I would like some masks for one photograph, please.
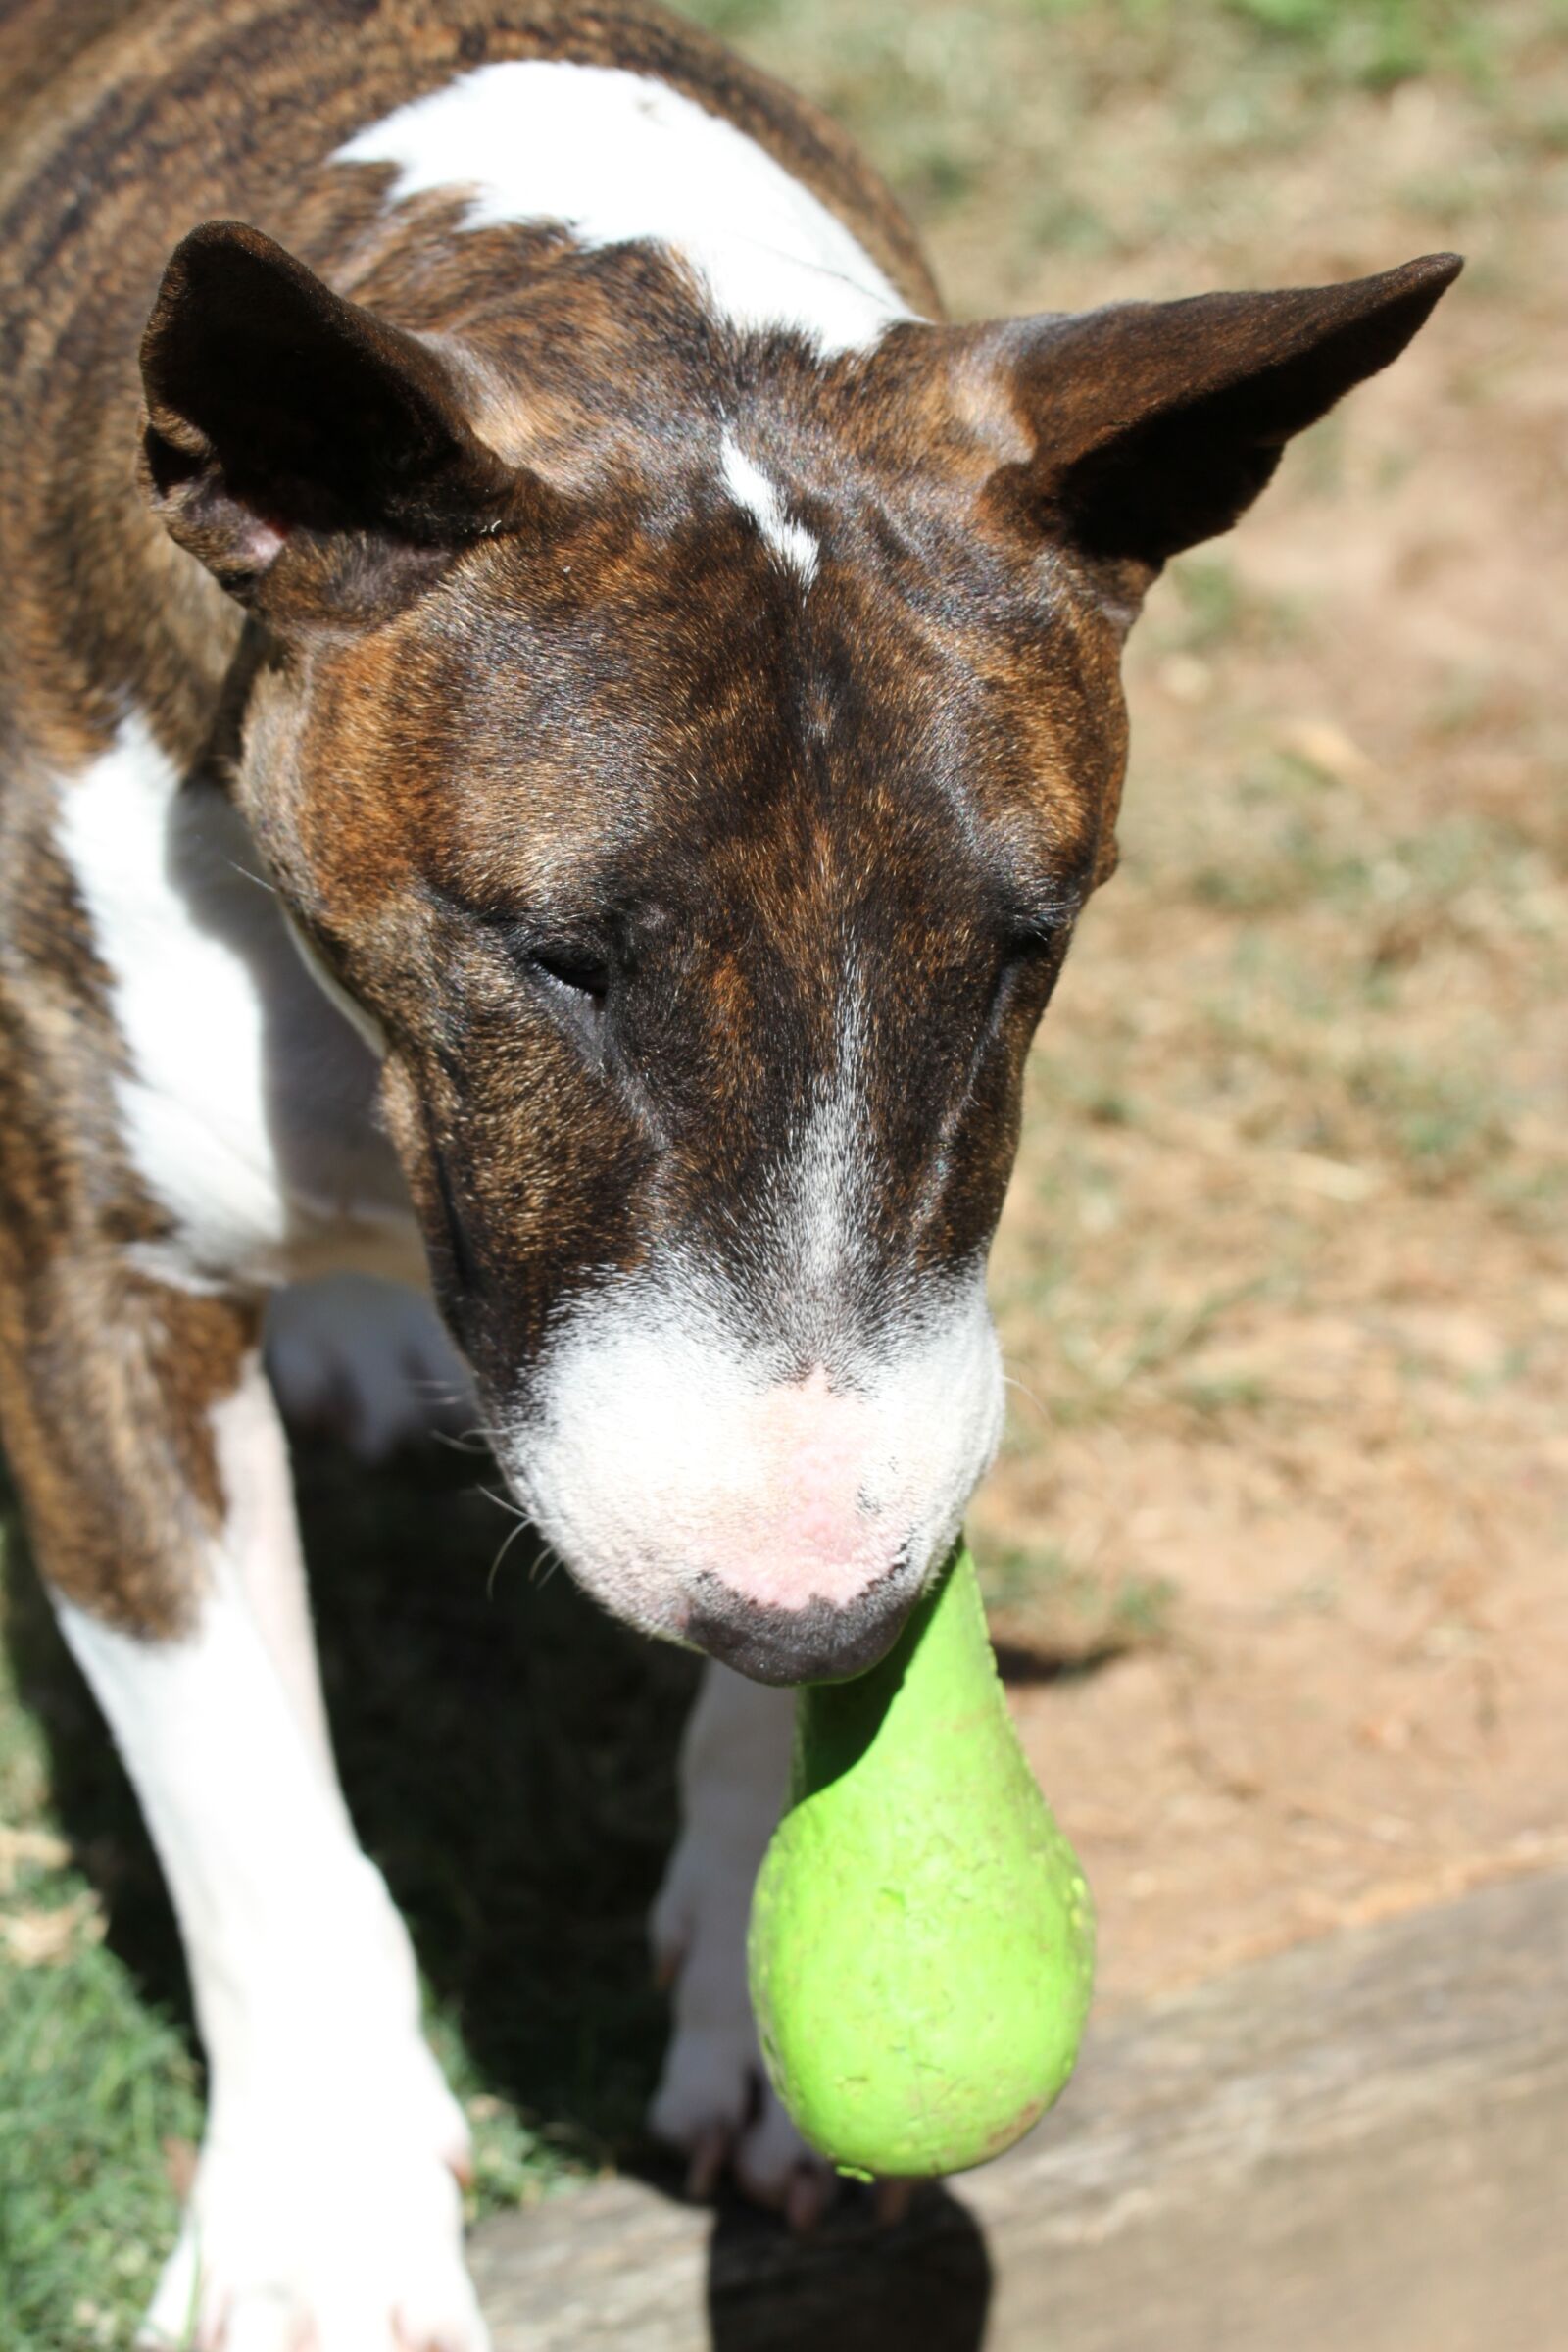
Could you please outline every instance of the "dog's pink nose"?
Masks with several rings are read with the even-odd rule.
[[[851,1674],[873,1662],[894,1639],[911,1598],[906,1531],[879,1502],[874,1489],[884,1478],[875,1416],[861,1397],[834,1393],[820,1369],[802,1384],[774,1391],[747,1419],[752,1474],[731,1509],[703,1520],[684,1563],[693,1585],[686,1634],[698,1646],[760,1680],[784,1683]]]
[[[759,1405],[750,1431],[755,1465],[738,1512],[725,1511],[705,1530],[689,1565],[746,1601],[771,1608],[800,1609],[813,1600],[839,1606],[851,1601],[891,1565],[898,1546],[866,1490],[875,1434],[872,1416],[861,1398],[833,1392],[820,1368],[802,1384],[774,1391]]]

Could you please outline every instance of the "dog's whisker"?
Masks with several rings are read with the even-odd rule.
[[[512,1496],[479,1484],[474,1491],[495,1505],[525,1524],[529,1522],[529,1516],[526,1510],[520,1507]]]
[[[481,1430],[475,1428],[460,1434],[433,1427],[428,1434],[433,1443],[470,1457],[492,1451],[488,1441]]]
[[[271,896],[277,896],[276,887],[270,879],[255,872],[231,857],[225,857],[224,862],[235,872]]]
[[[526,1530],[529,1524],[525,1518],[519,1515],[518,1522],[505,1536],[488,1572],[486,1582],[486,1599],[493,1599],[497,1576],[512,1546]]]
[[[565,1564],[562,1556],[555,1546],[547,1543],[542,1543],[531,1572],[531,1580],[541,1588],[548,1583],[557,1570],[564,1568]]]

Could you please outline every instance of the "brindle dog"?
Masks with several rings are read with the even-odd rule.
[[[212,2117],[183,2234],[153,2306],[150,2339],[258,2352],[472,2352],[485,2341],[459,2242],[464,2126],[421,2040],[409,1947],[339,1798],[311,1646],[283,1442],[259,1352],[268,1295],[331,1267],[429,1280],[514,1490],[585,1585],[623,1618],[714,1658],[687,1749],[688,1825],[655,1925],[676,1981],[676,2030],[655,2119],[710,2178],[719,2157],[800,2220],[825,2180],[757,2078],[739,1956],[749,1884],[780,1788],[790,1683],[878,1656],[942,1560],[998,1435],[1000,1383],[982,1275],[1015,1147],[1022,1064],[1086,896],[1110,872],[1126,747],[1120,643],[1160,564],[1238,518],[1297,432],[1402,349],[1459,267],[1443,256],[1327,289],[1225,295],[977,326],[947,324],[908,224],[844,137],[787,93],[657,7],[568,0],[0,0],[4,342],[0,378],[0,1407],[45,1578],[138,1786],[182,1924],[212,2074]]]

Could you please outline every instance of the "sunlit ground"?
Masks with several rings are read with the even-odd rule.
[[[1350,274],[1453,244],[1471,267],[1405,362],[1295,449],[1255,517],[1157,588],[1130,658],[1135,748],[1120,873],[1088,914],[1035,1056],[1024,1149],[995,1264],[994,1294],[1015,1387],[1007,1447],[973,1515],[1025,1737],[1098,1886],[1108,2001],[1562,1852],[1568,1802],[1562,1571],[1568,1528],[1568,796],[1559,595],[1568,365],[1568,17],[1550,0],[1470,7],[1362,0],[739,4],[698,10],[859,134],[924,224],[955,310],[973,315]],[[304,1477],[326,1664],[356,1813],[418,1930],[436,2027],[477,2119],[481,2208],[523,2198],[631,2146],[662,2033],[640,1924],[672,1820],[668,1760],[690,1667],[622,1636],[514,1549],[487,1583],[507,1523],[445,1458],[365,1492],[329,1457]],[[9,1653],[26,1703],[0,1689],[0,2337],[18,2352],[123,2344],[168,2241],[200,2107],[164,1898],[88,1706],[60,1655],[14,1539]]]

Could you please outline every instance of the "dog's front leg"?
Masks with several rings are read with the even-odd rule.
[[[146,2341],[249,2352],[481,2352],[487,2338],[463,2268],[458,2172],[467,2154],[464,2122],[421,2036],[413,1954],[378,1873],[358,1847],[334,1774],[315,1668],[284,1443],[255,1347],[254,1318],[221,1302],[129,1278],[117,1287],[95,1358],[75,1352],[83,1334],[59,1327],[23,1366],[8,1348],[7,1422],[43,1569],[67,1638],[104,1708],[144,1808],[179,1917],[212,2081],[208,2127],[181,2236],[155,2297]]]
[[[747,1984],[746,1933],[755,1877],[782,1808],[787,1782],[794,1710],[794,1691],[760,1685],[710,1661],[685,1734],[681,1758],[682,1829],[649,1924],[659,1973],[671,1985],[672,2034],[648,2121],[657,2135],[688,2153],[691,2193],[709,2195],[727,2162],[746,2191],[804,2229],[819,2216],[832,2192],[833,2174],[795,2130],[763,2073]]]

